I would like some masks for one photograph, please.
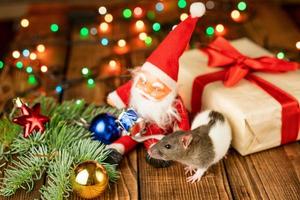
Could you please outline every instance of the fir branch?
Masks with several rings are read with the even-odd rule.
[[[113,107],[108,106],[101,106],[97,107],[96,105],[92,104],[90,104],[90,106],[89,104],[81,115],[82,118],[89,122],[97,115],[101,113],[109,113],[115,116],[117,116],[123,111]]]
[[[41,145],[38,147],[34,147],[27,153],[21,156],[19,156],[17,160],[12,161],[12,163],[5,171],[5,175],[1,184],[0,194],[4,196],[10,196],[14,194],[18,188],[24,188],[22,189],[32,190],[34,184],[34,180],[40,179],[46,167],[47,163],[47,157],[48,151],[46,146]]]
[[[94,160],[103,165],[106,169],[110,180],[114,182],[118,179],[119,175],[114,165],[104,163],[104,161],[107,157],[110,152],[110,150],[106,149],[105,145],[97,141],[94,141],[90,139],[86,139],[82,140],[79,140],[72,145],[71,150],[72,156],[73,154],[75,164],[78,164],[84,161],[90,160]]]
[[[20,132],[20,130],[21,130],[19,126],[11,122],[7,117],[3,117],[0,121],[0,143],[3,144],[4,148],[9,147],[9,146],[13,140]]]
[[[49,129],[49,132],[51,132],[51,134],[47,134],[46,137],[46,141],[48,146],[53,150],[57,150],[66,148],[66,149],[71,146],[71,144],[76,142],[77,141],[82,139],[91,137],[91,135],[89,131],[82,127],[72,125],[68,125],[67,122],[62,121],[55,127]]]
[[[28,135],[30,136],[26,138],[25,139],[23,135],[19,135],[13,142],[10,147],[10,153],[13,154],[21,154],[25,153],[31,149],[31,148],[39,146],[45,143],[45,135],[48,131],[47,129],[44,134],[33,132],[35,133]]]
[[[72,190],[70,181],[71,171],[71,166],[73,162],[73,158],[67,151],[63,150],[59,151],[57,156],[49,163],[49,167],[47,171],[48,178],[47,185],[42,187],[40,190],[41,194],[41,199],[44,200],[63,200],[63,199],[68,197],[71,190]]]
[[[54,113],[57,107],[57,102],[54,98],[42,96],[39,96],[41,97],[35,99],[33,103],[33,105],[37,103],[40,103],[41,105],[41,113],[42,113],[47,116],[52,116]]]
[[[56,108],[55,112],[60,114],[64,119],[65,120],[75,119],[79,118],[84,110],[85,106],[85,104],[82,100],[80,103],[76,103],[76,101],[74,100],[72,101],[66,101],[64,102]]]

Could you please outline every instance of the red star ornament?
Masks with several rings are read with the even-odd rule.
[[[24,104],[21,105],[23,106],[19,108],[21,109],[23,115],[19,117],[13,119],[13,122],[20,125],[24,127],[24,137],[26,138],[34,131],[43,133],[45,130],[45,123],[49,122],[50,119],[46,116],[41,115],[40,112],[40,103],[33,105],[32,109],[31,109]]]

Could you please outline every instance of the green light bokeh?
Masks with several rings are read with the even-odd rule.
[[[85,27],[82,27],[80,30],[80,36],[85,37],[87,37],[89,34],[89,29]]]
[[[237,6],[238,10],[242,11],[246,10],[247,6],[247,5],[244,1],[240,1],[242,2],[239,2]]]
[[[184,8],[187,6],[187,2],[184,0],[179,0],[178,3],[178,7],[183,9]]]
[[[129,9],[127,8],[123,10],[123,14],[124,18],[130,18],[132,15],[132,11]]]
[[[18,69],[22,69],[23,67],[23,63],[20,61],[19,60],[16,64],[16,66]]]
[[[208,28],[207,26],[206,33],[208,36],[212,36],[214,33],[214,28],[210,26]]]
[[[156,22],[157,23],[154,23],[152,27],[155,32],[156,30],[156,32],[160,30],[161,28],[161,27],[160,23]]]
[[[50,30],[53,32],[57,32],[59,30],[59,26],[56,24],[51,24],[50,26]]]

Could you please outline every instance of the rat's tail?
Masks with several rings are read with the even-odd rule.
[[[193,130],[202,125],[209,125],[211,127],[218,122],[222,122],[221,123],[225,122],[225,120],[224,116],[220,113],[216,111],[210,110],[206,110],[196,115],[192,123],[191,129]]]

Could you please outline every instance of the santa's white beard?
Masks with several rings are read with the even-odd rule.
[[[152,97],[144,93],[139,89],[135,87],[134,88],[135,83],[131,89],[130,100],[130,106],[134,108],[143,119],[147,122],[154,123],[160,127],[161,128],[165,129],[169,127],[173,122],[175,119],[180,120],[180,117],[174,105],[175,105],[176,97],[177,96],[176,91],[173,91],[161,100],[155,100],[150,98]],[[149,98],[146,98],[142,95],[144,95]]]

